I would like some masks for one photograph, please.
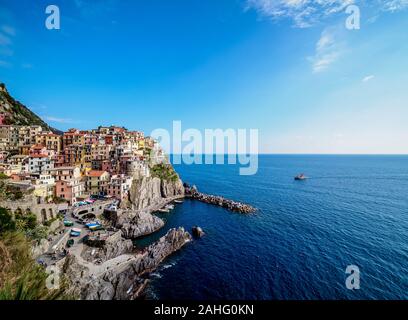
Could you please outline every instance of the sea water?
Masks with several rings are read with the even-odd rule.
[[[202,227],[206,234],[203,238],[195,240],[164,261],[152,277],[147,297],[157,299],[408,299],[408,156],[339,156],[261,155],[259,159],[259,170],[255,176],[240,176],[236,165],[175,165],[183,181],[197,185],[200,191],[242,201],[257,207],[258,211],[252,215],[232,213],[222,208],[190,200],[176,206],[171,213],[159,215],[167,221],[164,229],[138,242],[142,246],[153,242],[166,233],[169,228],[182,226],[189,231],[196,225]],[[360,270],[360,290],[349,290],[346,286],[346,267],[355,264]],[[294,181],[294,175],[304,173],[311,178],[305,181]]]

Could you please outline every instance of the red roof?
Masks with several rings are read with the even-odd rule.
[[[41,144],[36,144],[32,146],[31,149],[44,149],[45,147]]]
[[[87,175],[87,176],[94,177],[99,177],[105,173],[106,173],[106,171],[92,170],[88,172]]]

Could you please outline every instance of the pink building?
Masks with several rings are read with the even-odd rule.
[[[29,153],[30,156],[47,155],[48,155],[46,147],[40,144],[36,144],[36,145],[31,146]]]
[[[4,113],[0,113],[0,125],[4,125],[4,122],[6,118],[6,115]]]
[[[98,142],[98,136],[94,134],[85,134],[85,144],[88,145],[97,144]]]
[[[104,160],[102,161],[101,170],[103,171],[112,172],[113,167],[112,166],[112,162],[109,160]]]
[[[76,167],[57,167],[52,172],[56,182],[56,188],[55,193],[56,197],[62,198],[71,204],[71,205],[75,203],[79,197],[83,196],[84,192],[84,184],[81,180],[80,168]]]

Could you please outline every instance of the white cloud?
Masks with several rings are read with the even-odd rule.
[[[71,119],[65,118],[61,118],[50,116],[44,116],[44,120],[52,122],[61,123],[74,123],[75,121]]]
[[[0,33],[0,46],[7,46],[11,44],[12,43],[10,38],[2,33]]]
[[[8,25],[3,25],[1,28],[2,31],[6,34],[10,36],[15,36],[16,32],[14,28]]]
[[[295,26],[300,28],[304,28],[312,26],[330,16],[345,12],[346,7],[352,4],[356,4],[362,7],[371,7],[376,8],[378,12],[384,11],[389,12],[394,12],[406,9],[408,8],[408,0],[372,0],[368,1],[356,0],[246,0],[246,10],[253,9],[257,11],[262,16],[270,18],[274,20],[288,19],[292,20]]]
[[[365,77],[364,77],[362,81],[365,82],[367,82],[374,79],[376,77],[373,75],[369,75]]]
[[[0,67],[10,67],[12,66],[10,62],[4,60],[6,58],[4,57],[9,57],[13,55],[12,44],[12,39],[11,39],[15,34],[15,29],[7,25],[4,25],[0,26],[0,56],[2,60],[0,60]]]
[[[408,0],[390,0],[386,1],[380,1],[380,3],[382,3],[384,10],[393,12],[395,11],[399,11],[408,8]]]
[[[315,55],[308,59],[311,61],[314,74],[324,71],[329,68],[329,66],[336,62],[341,55],[344,49],[343,48],[344,45],[339,41],[336,29],[330,28],[323,31],[320,38],[316,44]]]
[[[344,11],[347,6],[355,3],[355,0],[247,0],[247,9],[254,9],[262,15],[276,20],[286,18],[293,20],[295,26],[302,28],[310,27],[326,17]]]

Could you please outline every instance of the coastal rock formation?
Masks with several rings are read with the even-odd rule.
[[[106,261],[117,257],[124,254],[132,253],[134,248],[133,241],[122,238],[122,231],[118,231],[106,238],[103,246],[100,248],[96,248],[88,247],[82,252],[82,257],[88,261],[102,263]]]
[[[161,195],[163,198],[167,198],[176,196],[180,196],[184,195],[184,189],[182,181],[180,179],[176,179],[178,180],[172,181],[161,180]]]
[[[85,262],[80,258],[73,254],[69,254],[65,259],[62,269],[63,273],[70,280],[72,293],[78,295],[81,299],[92,300],[102,300],[133,299],[137,297],[145,286],[147,282],[143,275],[156,269],[161,262],[172,253],[178,250],[191,240],[191,235],[182,228],[169,230],[167,234],[148,247],[141,253],[134,255],[122,255],[107,261],[100,266]]]
[[[253,207],[244,203],[226,199],[220,196],[210,195],[202,193],[197,190],[196,186],[191,187],[184,183],[185,191],[185,196],[196,200],[210,204],[219,206],[227,209],[231,211],[246,214],[252,213],[257,210]]]
[[[48,251],[50,247],[50,244],[48,240],[46,239],[41,239],[37,244],[32,247],[32,256],[35,260],[37,258]]]
[[[161,180],[158,178],[144,177],[140,179],[134,179],[129,194],[129,199],[130,208],[134,210],[141,210],[157,203],[161,198]]]
[[[179,178],[172,180],[161,179],[157,177],[144,177],[140,179],[134,179],[132,185],[127,201],[123,201],[125,205],[133,210],[141,210],[154,205],[160,203],[163,199],[176,196],[184,196],[184,189],[182,181]]]
[[[158,217],[144,211],[139,212],[135,212],[130,219],[122,218],[120,224],[121,226],[122,236],[127,239],[133,239],[150,234],[156,231],[164,226],[164,221]]]
[[[196,226],[192,228],[192,233],[194,237],[199,238],[203,237],[205,234],[202,228],[197,226]]]
[[[147,272],[151,272],[158,267],[159,264],[168,256],[174,252],[178,250],[187,243],[191,241],[192,239],[191,235],[187,232],[181,227],[177,229],[170,229],[165,236],[161,237],[158,241],[148,247],[145,251],[141,258],[131,264],[140,276],[141,275]]]
[[[61,273],[69,282],[69,293],[76,297],[81,297],[81,293],[82,289],[85,285],[85,282],[91,280],[89,268],[80,262],[80,259],[76,255],[72,254],[68,254],[65,258],[57,263],[57,266],[60,266]]]

